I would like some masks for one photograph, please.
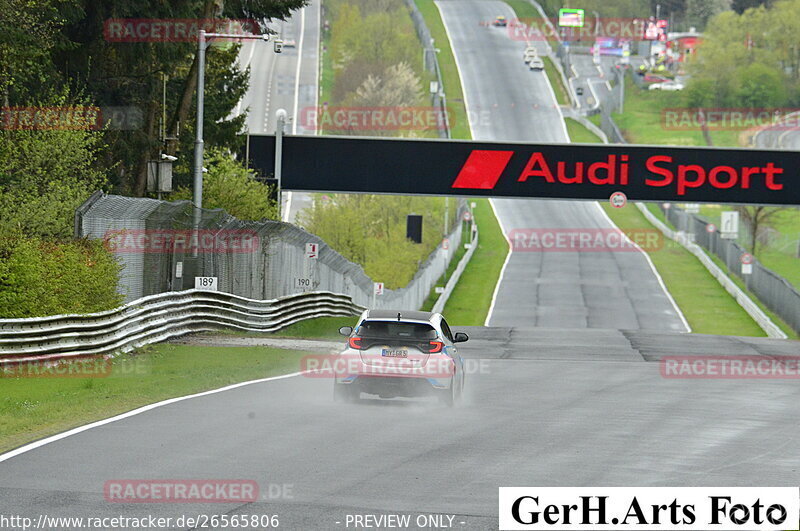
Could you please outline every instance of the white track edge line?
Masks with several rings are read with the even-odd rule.
[[[648,254],[637,244],[631,240],[627,235],[625,235],[626,239],[639,251],[643,254],[651,270],[655,276],[660,286],[670,302],[685,328],[687,333],[691,333],[692,330],[687,320],[666,286],[662,278]],[[617,226],[601,206],[599,202],[595,201],[594,203],[600,211],[610,223],[624,234],[624,231]]]
[[[438,1],[434,1],[443,26],[448,39],[448,44],[450,47],[461,83],[462,92],[462,96],[467,116],[467,122],[472,140],[475,141],[472,125],[470,118],[470,107],[464,82],[464,77],[461,70],[457,53],[447,24]],[[512,252],[510,245],[499,276],[495,285],[488,313],[483,326],[488,326],[492,316],[498,292],[504,276],[506,268]],[[492,198],[487,198],[494,215],[497,220],[504,238],[508,241],[501,219],[498,215]]]
[[[296,377],[310,371],[302,371],[293,373],[237,383],[211,390],[184,396],[167,399],[153,404],[149,404],[121,414],[74,428],[64,432],[35,441],[0,455],[0,463],[17,456],[49,444],[83,432],[144,413],[151,410],[175,403],[219,393],[255,384]]]

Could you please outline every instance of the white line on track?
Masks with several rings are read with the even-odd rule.
[[[304,39],[305,35],[305,22],[306,8],[301,8],[300,31],[300,38],[298,43],[297,54],[296,76],[295,80],[292,122],[292,134],[297,134],[297,121],[299,109],[299,92],[301,68],[302,63]],[[284,222],[289,222],[290,213],[293,196],[291,191],[288,191],[285,208],[282,217]]]
[[[185,396],[177,397],[150,404],[113,417],[77,427],[61,433],[33,442],[1,455],[0,454],[0,463],[17,456],[49,444],[86,431],[128,418],[168,405],[192,399],[211,395],[255,384],[291,378],[301,375],[309,371],[302,371],[283,375],[277,376],[243,382],[216,389]]]
[[[493,199],[488,200],[500,227],[501,231],[509,246],[508,251],[501,269],[501,271],[494,289],[488,313],[483,326],[488,326],[492,317],[497,298],[506,270],[508,264],[513,251],[513,248],[509,239],[508,238],[507,233],[499,215],[496,210]]]
[[[676,313],[680,319],[686,330],[685,331],[689,333],[692,331],[691,327],[666,286],[661,276],[657,270],[648,254],[640,246],[634,242],[626,235],[625,236],[626,240],[633,244],[634,247],[643,254],[651,270],[655,276],[661,288],[667,297]],[[624,233],[611,219],[602,207],[599,202],[593,202],[601,213],[608,221],[612,226]]]

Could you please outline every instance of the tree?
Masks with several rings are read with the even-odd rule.
[[[687,15],[688,23],[694,25],[699,28],[704,28],[710,18],[718,14],[731,9],[731,0],[688,0],[687,5]]]
[[[93,192],[105,186],[106,182],[102,171],[96,168],[95,162],[99,153],[103,148],[101,132],[83,128],[67,129],[69,125],[65,120],[60,130],[58,124],[49,129],[0,129],[0,233],[15,233],[19,232],[44,238],[69,239],[73,234],[73,221],[75,210]],[[74,104],[66,95],[58,99],[49,100],[50,106],[63,107]]]
[[[13,102],[17,102],[35,97],[42,98],[41,85],[51,77],[52,65],[50,58],[50,52],[59,40],[59,30],[65,21],[58,9],[66,10],[74,8],[78,1],[62,0],[57,2],[52,0],[0,0],[0,106],[8,107]]]
[[[764,108],[777,107],[785,102],[787,96],[783,78],[777,69],[760,63],[753,63],[739,69],[737,73],[737,86],[735,94],[738,104],[743,107],[758,108]]]
[[[756,8],[762,6],[769,6],[772,4],[772,0],[732,0],[731,8],[739,14],[744,13],[747,9]]]
[[[444,198],[410,196],[380,196],[360,194],[335,194],[328,196],[315,196],[313,206],[301,213],[300,224],[308,231],[318,236],[346,258],[363,266],[367,275],[376,280],[384,282],[388,288],[394,289],[406,286],[418,269],[420,263],[427,258],[439,243],[443,234]],[[423,215],[423,245],[415,244],[406,238],[406,216],[409,212]],[[454,215],[456,210],[451,203],[450,214]],[[455,220],[451,218],[450,227],[454,226]]]
[[[208,171],[203,178],[203,207],[211,209],[222,208],[229,214],[241,220],[249,220],[278,219],[277,204],[272,198],[274,194],[272,187],[256,180],[255,174],[233,158],[223,150],[217,149],[209,153],[205,162]],[[192,190],[187,187],[181,187],[169,197],[173,200],[192,200]]]
[[[750,252],[756,256],[759,246],[759,240],[761,231],[766,227],[771,227],[777,215],[781,212],[789,210],[783,207],[749,206],[738,206],[736,209],[750,230]]]

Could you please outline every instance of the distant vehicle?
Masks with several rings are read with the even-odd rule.
[[[435,395],[448,406],[453,406],[462,395],[464,387],[464,362],[454,344],[469,340],[465,333],[453,333],[442,315],[437,313],[412,311],[366,310],[360,317],[355,327],[341,327],[339,333],[348,337],[348,346],[339,356],[339,365],[342,369],[336,371],[334,385],[334,400],[340,402],[353,402],[359,399],[362,392],[384,398],[426,396]]]
[[[536,54],[528,54],[524,56],[524,62],[527,64],[531,62],[533,60],[538,58],[539,56]]]
[[[506,17],[502,16],[497,16],[493,23],[494,26],[502,27],[506,27],[507,25],[507,21]]]
[[[287,48],[295,48],[296,46],[296,40],[294,39],[288,39],[284,40],[283,46]]]
[[[545,69],[544,63],[542,59],[538,57],[534,57],[529,63],[529,66],[530,70],[541,71]]]
[[[581,87],[577,87],[576,90],[576,95],[578,96],[582,96],[584,93],[584,89]]]
[[[655,83],[649,86],[647,90],[677,91],[683,90],[686,87],[682,83],[675,81],[664,81],[666,82]]]
[[[523,53],[523,57],[527,56],[528,55],[538,55],[538,52],[536,48],[537,47],[529,46],[527,47],[526,47]]]

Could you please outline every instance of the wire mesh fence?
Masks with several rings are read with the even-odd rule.
[[[709,225],[705,220],[674,205],[665,209],[663,204],[659,206],[667,219],[679,231],[684,232],[699,245],[719,258],[727,267],[728,271],[742,279],[748,289],[756,295],[761,302],[776,314],[796,332],[800,334],[800,292],[784,278],[766,267],[756,258],[752,258],[752,273],[742,274],[742,257],[750,253],[734,239],[723,238],[718,230],[709,231]]]
[[[201,209],[200,224],[195,228],[193,222],[194,209],[190,201],[168,202],[145,198],[133,198],[97,192],[76,211],[75,230],[77,237],[103,238],[123,266],[118,287],[127,302],[152,294],[195,288],[195,277],[217,277],[218,290],[249,298],[265,300],[295,293],[323,290],[351,296],[356,304],[373,308],[374,284],[360,265],[349,261],[316,236],[294,225],[276,221],[241,221],[219,209]],[[410,283],[404,288],[386,291],[374,299],[374,308],[419,309],[457,251],[458,246],[440,244],[420,267]],[[461,242],[463,223],[457,223],[447,238],[453,242]],[[464,201],[459,201],[458,214],[460,220],[466,207]]]

